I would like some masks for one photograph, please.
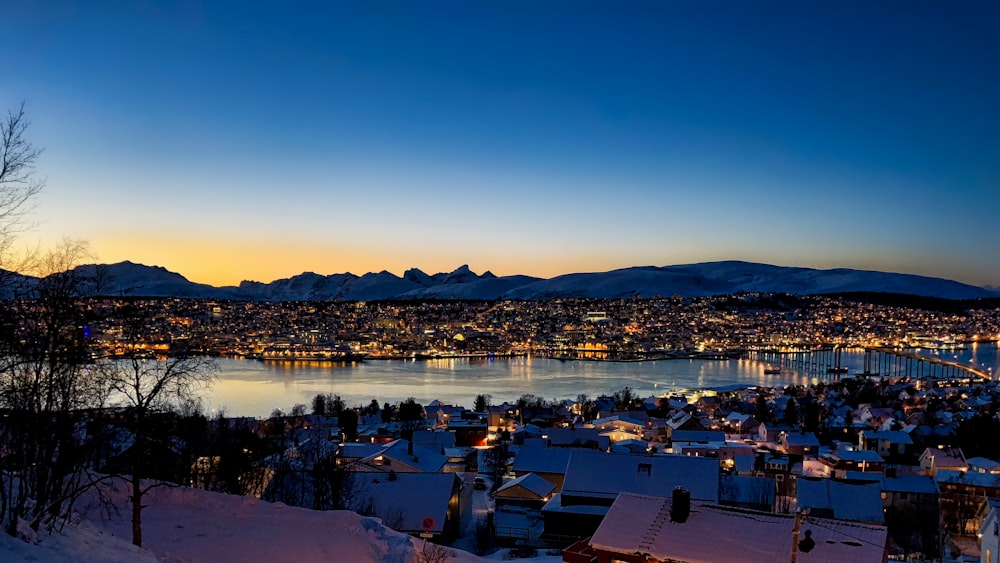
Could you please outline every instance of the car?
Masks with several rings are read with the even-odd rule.
[[[474,478],[474,490],[486,490],[487,486],[484,478],[478,476]]]

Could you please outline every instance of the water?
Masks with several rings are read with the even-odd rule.
[[[748,360],[678,360],[624,363],[596,361],[566,361],[524,357],[508,359],[484,360],[476,359],[367,361],[353,364],[287,363],[229,359],[219,360],[219,379],[203,397],[205,409],[215,412],[223,408],[228,415],[267,417],[276,407],[288,412],[295,404],[311,405],[312,398],[319,393],[339,394],[350,406],[366,405],[372,401],[395,403],[412,396],[424,405],[436,399],[446,403],[471,406],[477,394],[490,394],[494,403],[513,400],[528,393],[548,399],[575,399],[580,393],[593,397],[618,391],[628,386],[639,396],[660,395],[679,389],[702,388],[728,385],[767,386],[803,385],[820,381],[818,377],[788,369],[780,375],[763,375],[765,363]],[[922,351],[930,355],[974,365],[991,373],[1000,373],[1000,351],[995,343],[969,346],[965,351]],[[841,363],[853,373],[863,371],[863,354],[855,352],[844,352]]]

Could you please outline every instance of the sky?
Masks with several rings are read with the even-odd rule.
[[[1000,286],[1000,5],[996,2],[856,1],[444,1],[406,2],[46,1],[10,0],[0,16],[0,112],[25,103],[31,141],[43,150],[36,173],[47,180],[23,243],[51,245],[65,238],[88,241],[97,263],[128,261],[166,267],[193,281],[218,285],[285,278],[307,271],[326,274],[419,268],[433,274],[468,264],[474,271],[549,277],[565,273],[734,259],[813,268],[849,267],[944,277],[978,285]]]

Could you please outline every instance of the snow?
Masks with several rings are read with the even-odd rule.
[[[110,488],[111,510],[104,508],[91,496],[77,504],[77,516],[60,532],[34,534],[27,528],[28,542],[0,533],[0,562],[37,561],[51,563],[123,563],[217,561],[263,562],[286,561],[329,561],[414,563],[423,541],[386,528],[377,518],[366,518],[349,511],[316,511],[261,501],[255,498],[221,494],[183,487],[160,487],[152,489],[144,499],[143,524],[144,548],[132,546],[127,487],[122,485]],[[468,563],[485,560],[470,553],[449,547],[448,563]],[[521,560],[536,563],[553,563],[561,557],[543,555],[533,559]],[[489,559],[502,561],[503,553],[496,553]]]
[[[613,499],[621,492],[649,494],[670,494],[677,485],[691,492],[691,498],[718,502],[718,459],[679,455],[638,456],[609,454],[584,450],[578,450],[573,452],[566,470],[562,491],[564,497],[581,497],[591,499]]]
[[[671,522],[670,498],[622,493],[615,501],[590,542],[594,547],[616,553],[645,553],[660,560],[682,559],[693,563],[705,562],[782,561],[790,557],[794,523],[791,516],[694,504],[686,523]],[[871,526],[808,517],[803,519],[802,532],[809,532],[816,545],[810,552],[798,552],[798,560],[804,562],[882,561],[887,532],[885,526]]]

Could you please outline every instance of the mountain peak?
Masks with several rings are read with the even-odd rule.
[[[620,298],[638,295],[677,295],[692,297],[731,294],[738,292],[808,294],[871,292],[904,294],[951,299],[995,298],[1000,296],[994,288],[981,288],[945,279],[914,275],[842,268],[823,270],[800,267],[787,267],[732,260],[659,267],[649,266],[625,268],[602,272],[564,274],[547,280],[519,275],[497,276],[489,270],[478,276],[465,263],[451,272],[429,275],[417,268],[407,269],[401,278],[385,270],[359,276],[349,273],[325,275],[309,272],[267,283],[245,280],[237,286],[215,287],[191,282],[179,274],[158,266],[148,266],[128,261],[107,265],[79,266],[80,272],[95,279],[94,291],[104,295],[286,301],[411,299],[472,299],[476,300],[574,298]]]

